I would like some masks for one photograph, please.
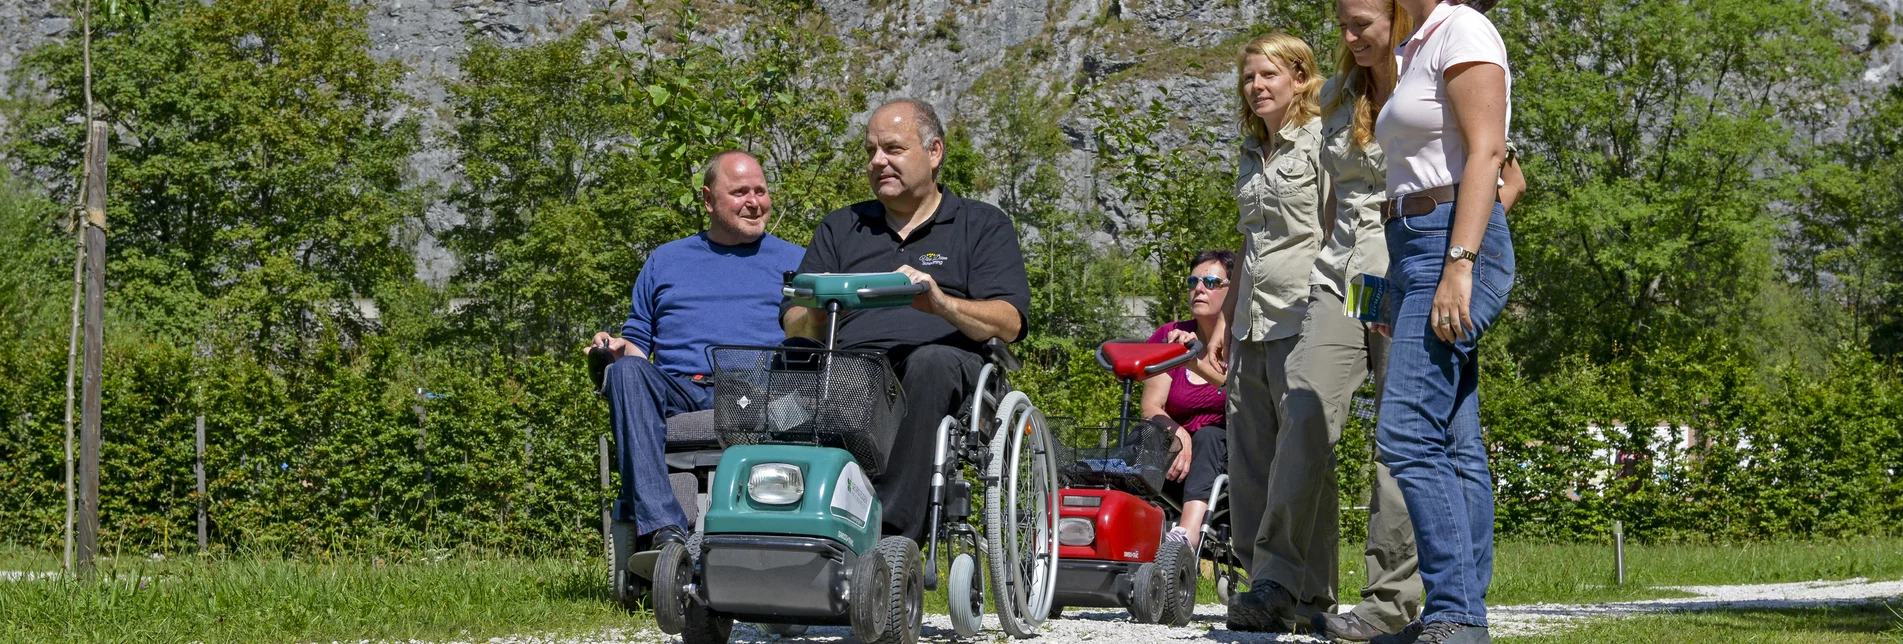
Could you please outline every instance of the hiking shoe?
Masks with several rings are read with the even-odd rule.
[[[1412,623],[1400,633],[1377,637],[1372,640],[1375,644],[1492,644],[1487,627],[1481,627],[1442,621],[1423,625],[1419,622]]]
[[[636,539],[638,551],[652,551],[661,549],[666,543],[677,543],[685,545],[687,541],[687,535],[678,526],[666,526],[660,529],[645,535],[641,535]]]
[[[1374,644],[1414,644],[1423,632],[1425,625],[1418,621],[1411,621],[1399,631],[1375,636],[1370,641]]]
[[[1182,526],[1176,526],[1164,535],[1164,540],[1177,542],[1187,544],[1188,542],[1187,532]]]
[[[1291,622],[1294,616],[1295,601],[1291,593],[1274,582],[1265,582],[1259,587],[1251,587],[1249,591],[1236,595],[1228,610],[1228,628],[1235,631],[1281,633],[1292,632]]]
[[[1313,633],[1319,637],[1332,640],[1354,642],[1366,642],[1385,634],[1384,630],[1353,613],[1337,614],[1326,612],[1319,612],[1312,616],[1310,622]]]

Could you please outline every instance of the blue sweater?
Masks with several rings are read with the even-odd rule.
[[[710,373],[705,350],[710,345],[776,345],[785,337],[779,325],[779,307],[784,271],[796,270],[804,254],[803,248],[768,234],[753,244],[726,246],[714,244],[704,232],[659,246],[649,256],[634,284],[629,317],[622,329],[622,337],[635,343],[664,372],[683,378]]]

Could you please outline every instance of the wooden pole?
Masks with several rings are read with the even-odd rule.
[[[1622,586],[1626,579],[1624,543],[1622,521],[1617,520],[1613,521],[1613,528],[1615,543],[1616,584]]]
[[[196,507],[198,551],[201,556],[206,553],[208,544],[207,489],[205,462],[206,435],[204,417],[201,415],[196,418],[195,429],[195,452],[196,456],[194,470],[196,481],[197,502]]]
[[[601,489],[606,492],[612,484],[609,465],[609,440],[607,434],[601,434],[598,441],[599,449],[599,468]],[[613,557],[612,511],[614,501],[611,495],[603,504],[601,514],[605,547],[608,558],[612,561]]]
[[[90,124],[85,186],[86,216],[83,224],[86,253],[87,278],[81,412],[81,460],[79,464],[81,498],[77,528],[76,569],[82,577],[93,573],[99,527],[99,467],[101,440],[101,420],[103,321],[103,302],[105,282],[105,221],[106,143],[107,123],[94,119]]]
[[[78,370],[77,362],[80,336],[82,329],[81,318],[84,287],[85,254],[83,241],[75,241],[74,287],[71,311],[71,323],[65,395],[64,440],[66,511],[64,525],[63,569],[69,574],[73,572],[75,564],[75,523],[76,519],[75,472],[75,376]],[[84,224],[82,218],[74,217],[75,233],[83,230]],[[83,235],[76,235],[76,240],[83,240]]]

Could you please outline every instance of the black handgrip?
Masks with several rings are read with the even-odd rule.
[[[1187,343],[1188,350],[1183,354],[1158,364],[1145,367],[1145,376],[1152,376],[1173,369],[1199,357],[1205,348],[1204,343],[1197,339],[1193,338]]]
[[[917,295],[925,293],[929,287],[923,283],[909,283],[905,285],[882,287],[857,288],[856,294],[863,298],[872,298],[908,295]]]
[[[1007,373],[1019,371],[1022,367],[1022,363],[1010,350],[1008,343],[1000,338],[993,337],[986,341],[985,346],[991,360]]]
[[[592,346],[587,352],[587,358],[589,374],[597,393],[601,393],[605,379],[605,373],[607,369],[616,359],[615,354],[605,346]]]

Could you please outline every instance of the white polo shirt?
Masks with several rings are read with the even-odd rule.
[[[1444,74],[1449,68],[1466,63],[1493,63],[1507,73],[1507,125],[1510,132],[1512,83],[1505,45],[1495,26],[1482,14],[1468,6],[1438,4],[1423,23],[1395,52],[1400,62],[1399,78],[1390,98],[1376,119],[1375,138],[1387,155],[1386,190],[1390,198],[1424,190],[1460,183],[1468,153],[1456,121],[1448,105]]]

